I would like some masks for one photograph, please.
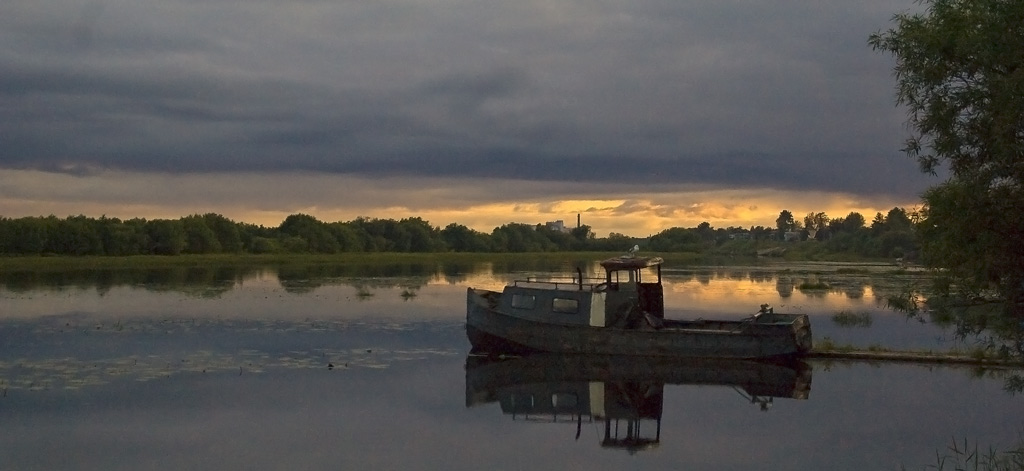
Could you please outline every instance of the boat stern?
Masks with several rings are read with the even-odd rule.
[[[810,322],[808,316],[800,314],[793,323],[794,333],[794,340],[798,354],[804,354],[808,353],[812,350],[813,346],[812,332]]]

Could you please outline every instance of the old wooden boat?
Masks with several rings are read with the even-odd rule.
[[[512,282],[500,292],[471,288],[467,292],[467,333],[474,352],[502,353],[553,352],[561,353],[759,359],[798,356],[810,350],[812,342],[811,328],[807,315],[776,313],[765,304],[753,315],[737,320],[674,320],[665,318],[661,269],[662,259],[658,257],[623,256],[601,261],[605,278],[584,279],[581,269],[573,279],[547,280],[526,279]]]

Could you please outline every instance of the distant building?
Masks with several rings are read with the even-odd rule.
[[[567,233],[572,232],[570,228],[566,227],[563,220],[558,220],[554,221],[545,223],[545,227],[549,230],[557,232]]]

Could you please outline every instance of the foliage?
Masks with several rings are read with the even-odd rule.
[[[498,252],[540,252],[555,251],[557,246],[548,236],[553,232],[545,229],[541,225],[535,226],[519,223],[509,223],[494,229],[491,234],[493,246]]]
[[[867,311],[854,312],[843,310],[831,316],[832,321],[837,325],[843,327],[870,327],[873,322],[871,315]]]
[[[145,223],[145,234],[150,242],[149,246],[152,254],[163,255],[178,255],[186,248],[187,244],[185,225],[181,220],[152,220]]]
[[[830,221],[829,217],[823,212],[816,212],[818,213],[811,212],[806,215],[804,219],[804,228],[808,231],[810,239],[815,239],[819,232],[827,228]]]
[[[1024,143],[1024,21],[1024,2],[1017,0],[924,0],[925,13],[902,13],[894,16],[895,28],[870,35],[869,45],[896,56],[897,103],[909,108],[908,124],[915,134],[908,139],[904,151],[917,160],[923,172],[934,174],[943,163],[949,166],[950,179],[926,192],[920,222],[925,261],[933,266],[948,268],[965,298],[990,291],[1005,302],[1005,310],[1021,316],[1024,299],[1024,247],[1016,243],[1024,233]]]
[[[814,244],[783,242],[776,229],[762,226],[715,228],[708,221],[691,228],[674,227],[644,239],[614,233],[599,239],[586,224],[563,233],[540,224],[509,223],[496,228],[488,235],[453,222],[441,230],[417,216],[400,220],[363,218],[345,222],[324,222],[302,213],[287,216],[277,228],[235,222],[216,214],[190,215],[177,220],[160,220],[72,217],[61,219],[54,216],[11,219],[0,217],[0,255],[105,255],[118,256],[198,254],[294,254],[475,252],[480,253],[563,252],[593,251],[623,253],[638,244],[644,252],[690,254],[689,258],[708,260],[715,257],[755,256],[762,249],[785,245],[795,256],[813,260],[843,260],[888,257],[914,245],[910,232],[894,237],[885,216],[874,233],[863,227],[862,217],[855,213],[836,220],[854,222],[835,224],[823,213],[815,213],[820,221],[830,221],[817,237],[823,242]],[[902,209],[896,208],[889,213],[896,220],[906,216]]]
[[[649,242],[649,246],[651,250],[662,252],[700,252],[704,245],[699,234],[696,229],[686,229],[677,227],[665,230],[651,237]]]
[[[965,438],[961,444],[953,440],[944,452],[936,451],[936,464],[927,467],[938,471],[951,470],[1014,471],[1024,470],[1024,441],[1019,441],[1014,447],[1007,451],[1001,452],[992,447],[986,449],[979,449],[977,443],[970,444]]]
[[[442,240],[450,250],[461,252],[488,252],[491,248],[487,235],[471,229],[463,225],[455,223],[451,223],[442,230],[440,234]]]
[[[784,233],[795,229],[795,220],[793,214],[788,210],[782,210],[779,216],[776,220],[776,227],[780,233]]]
[[[999,294],[1008,301],[1007,308],[1024,303],[1024,253],[1020,241],[1024,239],[1024,215],[1018,215],[1024,196],[1017,190],[1003,187],[979,194],[974,185],[952,180],[927,191],[924,197],[928,204],[924,211],[924,221],[920,226],[924,261],[931,266],[944,266],[949,268],[949,274],[956,282],[962,296],[970,298],[983,299]]]

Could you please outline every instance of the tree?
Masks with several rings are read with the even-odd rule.
[[[708,221],[703,221],[697,226],[695,230],[698,235],[702,240],[707,241],[714,240],[715,236],[714,230],[711,225]]]
[[[205,218],[198,215],[193,215],[181,219],[186,239],[186,246],[183,251],[187,253],[201,254],[208,253],[218,253],[222,251],[222,247],[214,231],[209,227]]]
[[[102,245],[104,254],[114,256],[138,255],[143,252],[145,244],[144,223],[139,220],[123,221],[117,218],[109,218],[102,216],[97,222],[97,228]]]
[[[360,252],[364,251],[363,239],[360,235],[360,230],[349,223],[336,222],[328,225],[328,229],[332,232],[333,237],[338,241],[341,252]]]
[[[214,213],[206,213],[202,217],[206,224],[214,233],[223,252],[234,253],[241,252],[243,248],[238,225],[225,217]]]
[[[584,243],[589,240],[596,238],[596,236],[593,232],[591,226],[587,225],[581,225],[577,227],[570,230],[570,235],[579,242]]]
[[[795,220],[793,214],[788,210],[782,210],[779,216],[776,220],[776,226],[780,234],[780,238],[784,237],[785,232],[793,230],[795,227]]]
[[[884,225],[885,231],[910,231],[913,227],[913,222],[904,208],[895,207],[886,214]]]
[[[811,212],[806,215],[804,219],[804,224],[810,238],[814,239],[817,233],[828,226],[830,219],[824,212],[815,213]]]
[[[876,214],[871,223],[870,228],[874,235],[880,235],[884,231],[885,227],[886,218],[880,212],[876,212]]]
[[[418,217],[414,217],[400,220],[398,225],[402,228],[407,235],[408,243],[405,251],[414,252],[432,252],[437,250],[444,244],[440,241],[439,230],[430,225],[428,222]]]
[[[187,245],[186,234],[182,220],[152,220],[145,223],[146,233],[149,239],[149,251],[154,254],[161,255],[177,255],[181,253]]]
[[[926,192],[919,225],[923,237],[924,261],[948,269],[959,286],[979,294],[994,287],[994,294],[1006,301],[1006,309],[1024,317],[1024,258],[1020,241],[1024,230],[1024,172],[1024,20],[1024,2],[1017,0],[922,0],[927,7],[923,13],[904,13],[894,16],[895,28],[869,36],[869,44],[876,50],[892,53],[896,57],[897,103],[908,107],[908,125],[916,133],[906,141],[905,153],[918,161],[922,171],[933,174],[943,163],[949,166],[950,179]]]
[[[52,253],[64,255],[97,255],[103,253],[103,243],[95,221],[80,215],[61,220],[51,216],[45,219],[49,231],[45,251]]]
[[[440,232],[440,236],[449,249],[458,252],[484,252],[490,249],[489,242],[486,235],[473,230],[463,225],[455,223],[451,223]]]
[[[3,246],[6,253],[25,255],[31,254],[36,255],[43,253],[45,249],[50,231],[44,219],[33,217],[25,217],[17,219],[7,219],[3,221],[5,226]]]
[[[552,241],[539,231],[537,227],[526,224],[518,223],[509,223],[496,228],[491,232],[491,239],[494,245],[494,249],[499,252],[541,252],[554,250],[558,247]]]
[[[925,209],[924,222],[919,225],[922,236],[922,253],[924,263],[935,266],[950,265],[967,297],[981,296],[989,286],[993,286],[1010,301],[1020,301],[1021,267],[1024,267],[1024,254],[1019,246],[1024,238],[1024,222],[1019,216],[1021,199],[1005,189],[1006,196],[1002,197],[997,192],[990,198],[978,198],[972,186],[954,181],[928,190],[924,197],[931,202]],[[1008,214],[1018,214],[1018,217],[1007,217]],[[1012,309],[1015,304],[1011,303],[1006,306]]]
[[[663,231],[651,237],[649,241],[650,249],[654,251],[667,252],[699,252],[703,246],[700,236],[696,229],[687,229],[678,227],[674,227]]]
[[[854,233],[865,227],[865,220],[864,216],[857,212],[851,212],[844,218],[840,218],[842,231]]]
[[[284,235],[283,244],[288,251],[294,252],[337,253],[340,249],[340,245],[326,224],[309,215],[301,214],[288,215],[279,227],[279,232]]]

